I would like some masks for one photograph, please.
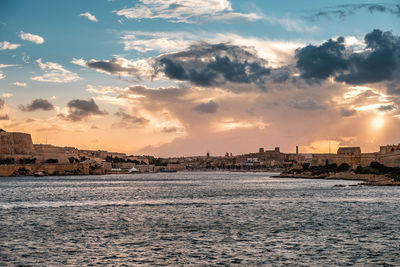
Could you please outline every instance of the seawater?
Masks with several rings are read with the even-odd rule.
[[[185,173],[172,173],[90,176],[50,177],[20,177],[0,179],[0,265],[47,266],[120,265],[124,266],[151,265],[176,266],[232,265],[245,266],[330,266],[334,265],[387,266],[400,264],[400,187],[356,187],[356,181],[337,181],[270,178],[270,173],[189,172]],[[337,183],[347,187],[333,187]]]

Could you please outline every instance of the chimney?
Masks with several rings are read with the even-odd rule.
[[[296,146],[296,155],[298,156],[299,153],[298,146]]]

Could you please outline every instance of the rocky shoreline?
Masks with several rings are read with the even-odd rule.
[[[281,173],[280,175],[272,176],[275,178],[284,178],[307,179],[316,179],[337,180],[351,180],[356,181],[358,180],[363,182],[358,185],[375,186],[400,186],[400,182],[393,179],[384,175],[366,174],[357,174],[349,172],[343,172],[339,173],[335,173],[316,175],[297,174],[293,174]]]

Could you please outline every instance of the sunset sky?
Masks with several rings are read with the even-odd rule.
[[[400,5],[398,1],[364,2],[311,0],[307,1],[283,0],[279,1],[177,0],[145,0],[135,1],[113,0],[59,1],[1,0],[0,6],[0,129],[32,133],[34,143],[49,143],[60,146],[73,146],[84,149],[102,149],[133,154],[150,154],[158,156],[203,155],[208,151],[213,155],[222,155],[226,152],[237,154],[257,151],[259,147],[272,148],[279,145],[282,151],[293,152],[298,144],[301,152],[328,152],[329,142],[333,152],[340,146],[361,146],[363,152],[378,151],[380,145],[400,142]]]

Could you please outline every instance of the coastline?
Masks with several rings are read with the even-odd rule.
[[[301,174],[290,174],[282,172],[279,174],[271,176],[271,178],[281,178],[304,179],[312,179],[335,180],[344,180],[361,181],[358,185],[373,186],[400,186],[400,182],[393,179],[384,175],[368,174],[357,174],[350,172],[344,172],[324,174],[317,175]],[[91,172],[88,167],[85,171],[79,170],[62,171],[62,172],[51,170],[54,172],[45,172],[43,176],[60,176],[83,175],[101,175],[124,174],[149,174],[155,172],[106,172],[108,173],[100,172]],[[251,172],[262,173],[262,172],[269,173],[274,172],[271,170],[230,170],[227,172]],[[14,173],[10,175],[0,175],[0,176],[4,177],[27,176],[35,176],[33,172],[28,173]],[[186,170],[177,172],[192,172],[203,171],[207,172],[207,170],[200,170],[190,171]],[[70,165],[68,164],[52,164],[52,166],[63,165]],[[226,170],[222,170],[223,173],[228,171]],[[77,165],[84,165],[82,164],[74,164]]]
[[[282,178],[305,179],[314,179],[335,180],[344,180],[363,181],[358,185],[375,186],[400,186],[400,182],[393,179],[384,175],[366,174],[358,174],[346,172],[342,172],[340,173],[330,174],[316,175],[294,174],[281,173],[280,175],[272,176],[274,178]]]

